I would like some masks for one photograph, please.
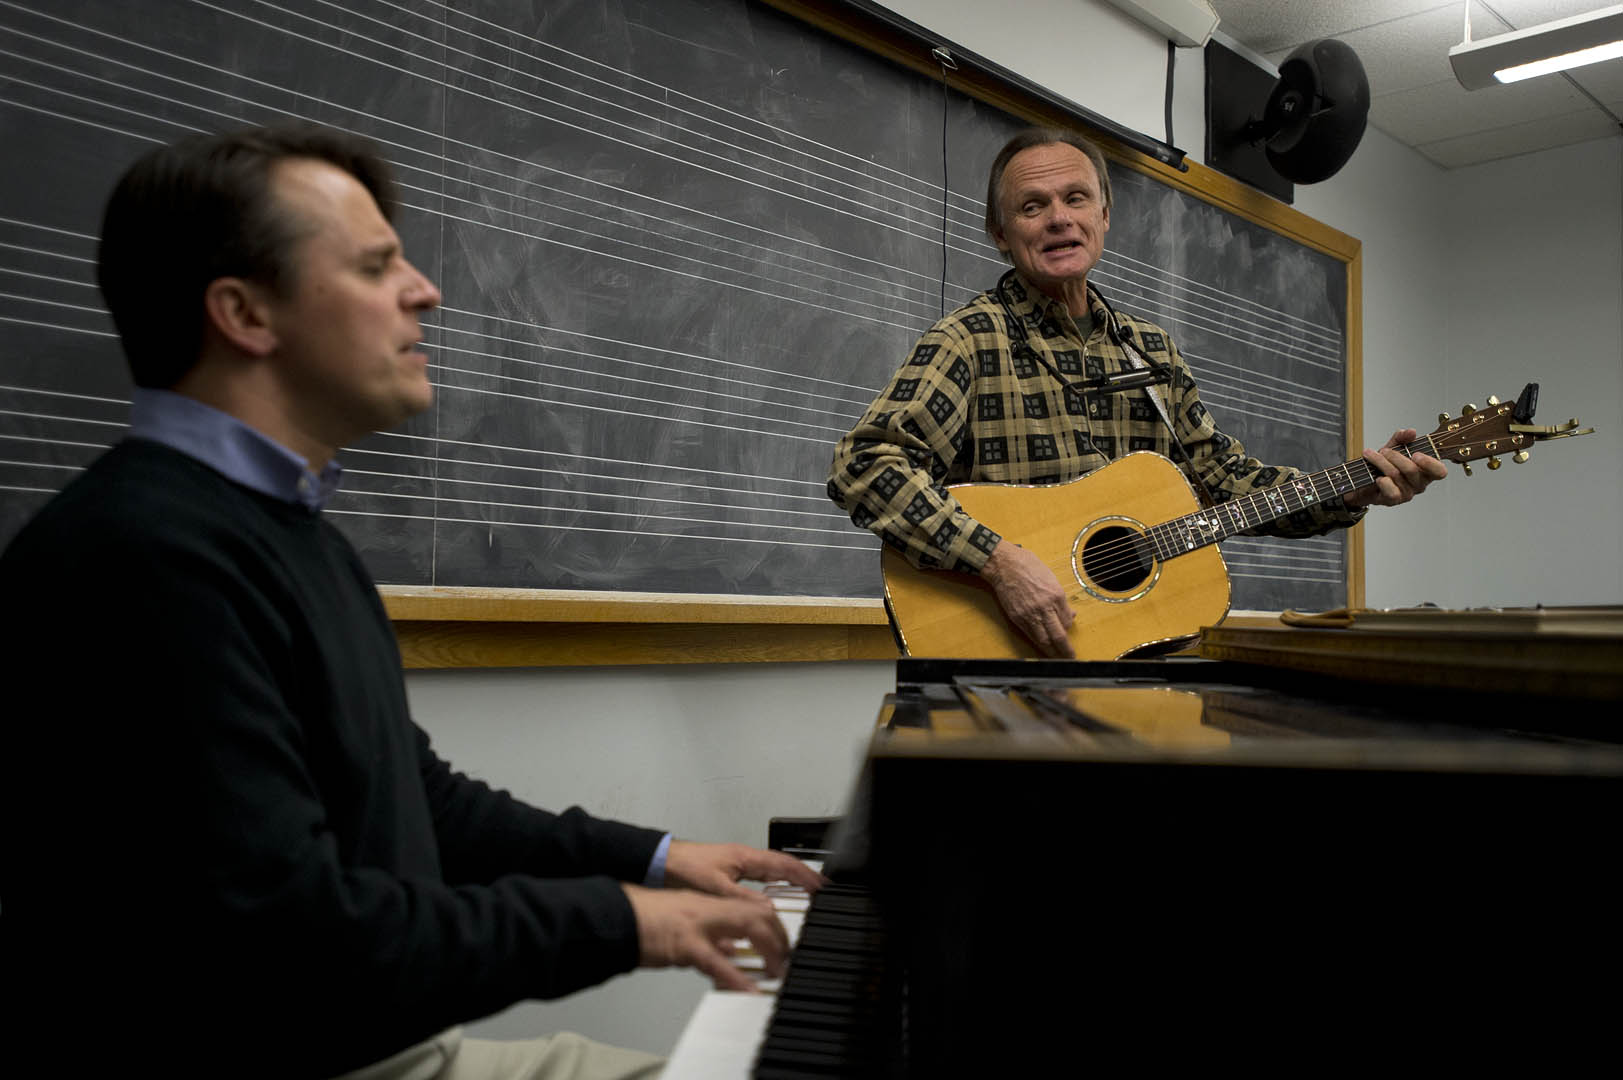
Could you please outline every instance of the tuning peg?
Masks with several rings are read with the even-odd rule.
[[[1529,451],[1524,449],[1518,451],[1512,455],[1512,460],[1518,463],[1525,463],[1530,457]]]
[[[1467,403],[1462,409],[1462,416],[1468,417],[1474,414],[1477,410],[1477,406],[1473,403]]]
[[[1462,464],[1463,473],[1468,477],[1473,476],[1471,465],[1468,461]]]
[[[1450,419],[1450,415],[1446,411],[1438,414],[1438,424],[1444,424]]]
[[[1502,465],[1502,460],[1496,457],[1488,459],[1487,466],[1491,471],[1499,469]]]
[[[1486,400],[1488,407],[1497,406],[1501,401],[1494,395],[1489,395]]]

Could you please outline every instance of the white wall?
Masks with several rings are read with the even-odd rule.
[[[1438,413],[1493,393],[1508,398],[1530,379],[1543,382],[1542,422],[1578,417],[1601,428],[1600,435],[1535,450],[1532,462],[1467,479],[1457,474],[1410,507],[1373,512],[1366,524],[1368,601],[1378,607],[1430,601],[1446,605],[1623,602],[1623,487],[1617,479],[1623,424],[1623,138],[1446,173],[1379,132],[1370,131],[1349,166],[1325,184],[1296,188],[1299,210],[1363,241],[1365,436],[1376,444],[1400,424],[1430,430]],[[414,710],[452,761],[552,808],[572,802],[697,838],[761,842],[767,817],[837,811],[852,776],[857,746],[892,679],[887,664],[419,673],[407,677]],[[1166,43],[1099,0],[892,0],[888,6],[963,46],[1132,128],[1161,137]],[[557,1005],[522,1007],[476,1030],[513,1037],[563,1026],[631,1046],[667,1051],[703,985],[692,975],[640,973]],[[1176,142],[1199,160],[1204,146],[1201,54],[1179,50],[1174,114]]]

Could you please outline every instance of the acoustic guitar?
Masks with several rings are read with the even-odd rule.
[[[1374,484],[1379,475],[1362,457],[1270,489],[1205,508],[1176,464],[1159,454],[1137,451],[1068,484],[1047,486],[969,483],[949,489],[970,516],[1037,554],[1055,573],[1077,615],[1068,635],[1078,658],[1099,660],[1171,651],[1228,615],[1231,585],[1217,543],[1237,534]],[[906,655],[967,658],[1020,658],[1040,655],[1030,640],[1008,623],[989,585],[975,574],[915,568],[888,546],[881,555],[885,594],[894,629]],[[1546,428],[1530,425],[1537,398],[1537,383],[1528,385],[1513,405],[1489,397],[1486,409],[1467,404],[1457,420],[1442,414],[1438,429],[1400,449],[1407,454],[1421,453],[1462,464],[1468,476],[1474,462],[1486,460],[1490,469],[1498,468],[1505,453],[1522,463],[1534,442],[1591,433],[1575,420]]]

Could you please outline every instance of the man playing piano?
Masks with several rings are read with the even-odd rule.
[[[1088,281],[1110,227],[1111,187],[1104,156],[1090,141],[1058,129],[1032,128],[1015,135],[994,159],[988,182],[985,228],[1013,266],[996,285],[932,326],[835,452],[828,492],[857,525],[871,529],[916,567],[947,568],[978,574],[991,586],[1006,617],[1047,656],[1073,656],[1067,630],[1076,617],[1055,575],[1036,555],[970,517],[945,486],[954,482],[1049,484],[1068,482],[1135,450],[1153,450],[1178,462],[1217,503],[1290,482],[1298,470],[1263,465],[1219,429],[1202,404],[1190,371],[1167,333],[1155,324],[1116,311]],[[1441,461],[1397,450],[1418,433],[1400,429],[1382,449],[1364,452],[1378,483],[1345,496],[1344,505],[1308,509],[1251,532],[1306,537],[1355,523],[1367,506],[1405,503],[1447,472]],[[1077,384],[1145,367],[1170,371],[1170,385],[1088,394]]]
[[[330,130],[256,129],[155,149],[124,175],[105,212],[98,276],[137,384],[129,434],[50,502],[0,557],[7,632],[7,921],[15,948],[8,975],[26,1003],[18,1034],[57,1059],[54,1075],[154,1070],[170,1076],[265,1077],[621,1077],[652,1075],[659,1060],[565,1036],[508,1045],[461,1038],[457,1025],[532,997],[558,997],[638,966],[694,965],[726,988],[750,985],[728,960],[729,942],[748,937],[776,973],[787,942],[769,902],[738,884],[740,878],[789,879],[815,889],[820,879],[792,857],[735,845],[702,845],[572,810],[548,814],[452,770],[411,720],[393,631],[366,569],[321,511],[338,482],[337,448],[426,408],[432,397],[418,319],[441,295],[405,257],[389,219],[394,204],[385,165],[366,144]]]

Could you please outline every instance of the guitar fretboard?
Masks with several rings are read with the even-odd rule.
[[[1284,518],[1292,513],[1319,505],[1375,483],[1380,474],[1361,457],[1317,473],[1299,476],[1285,484],[1239,498],[1151,527],[1146,533],[1153,545],[1156,559],[1169,559],[1221,541],[1247,530]],[[1410,457],[1417,453],[1439,456],[1429,434],[1398,449]]]

